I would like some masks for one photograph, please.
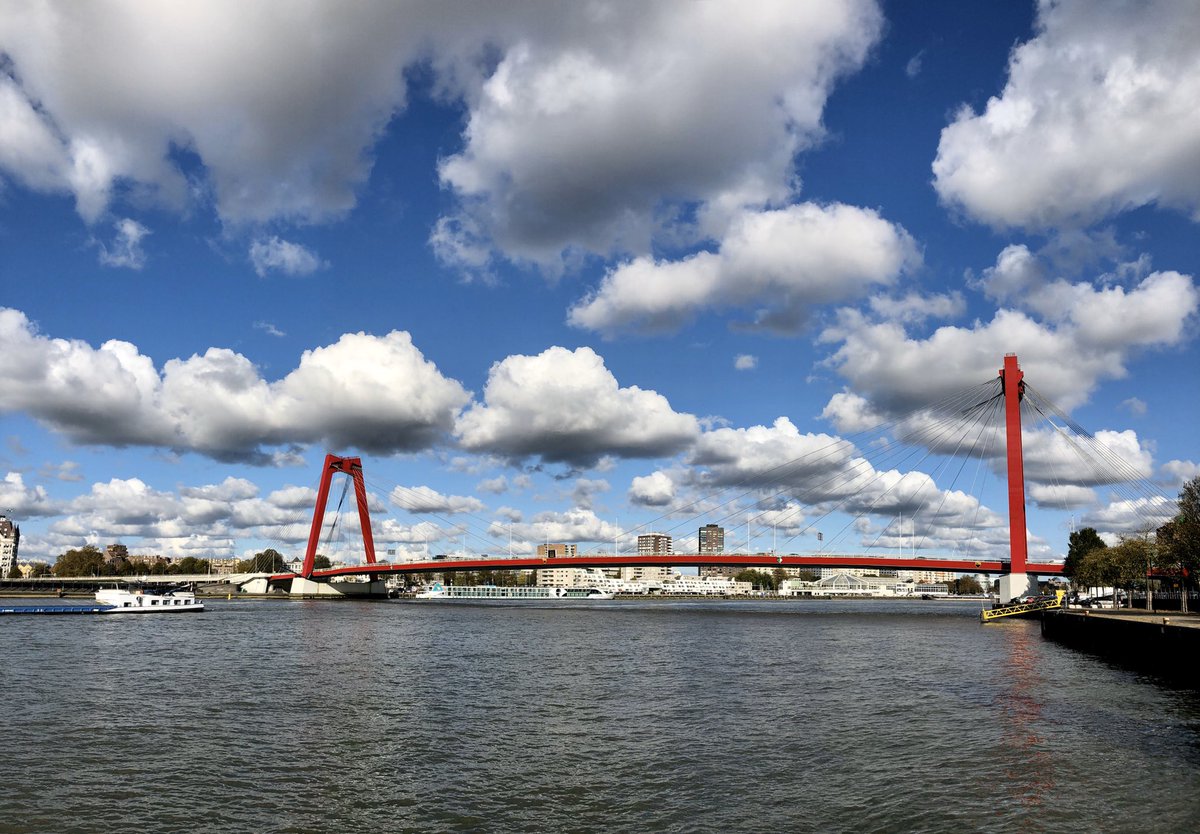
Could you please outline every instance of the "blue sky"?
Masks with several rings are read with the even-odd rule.
[[[1110,537],[1144,528],[1170,510],[1161,500],[1200,471],[1192,417],[1200,406],[1196,224],[1200,209],[1200,23],[1187,2],[994,4],[834,2],[546,5],[517,1],[370,6],[213,3],[184,10],[150,3],[5,5],[0,20],[0,509],[22,524],[22,555],[45,559],[85,542],[174,555],[242,555],[269,545],[295,553],[324,453],[360,454],[375,492],[376,539],[399,555],[459,549],[524,552],[541,540],[578,542],[582,551],[631,546],[636,531],[670,530],[687,550],[698,522],[721,521],[758,549],[851,551],[917,541],[926,552],[996,554],[1004,549],[1007,510],[993,457],[969,485],[937,458],[873,461],[880,437],[907,436],[919,449],[930,404],[994,377],[1006,351],[1017,352],[1030,382],[1095,434],[1095,443],[1129,461],[1128,482],[1099,479],[1039,427],[1029,427],[1031,549],[1035,559],[1062,556],[1069,524],[1092,523]],[[780,483],[774,466],[810,460]],[[329,545],[354,560],[352,534]]]

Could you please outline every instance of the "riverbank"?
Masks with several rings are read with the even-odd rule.
[[[1118,611],[1094,610],[1063,610],[1049,612],[1042,618],[1041,631],[1046,638],[1078,650],[1097,655],[1131,668],[1150,673],[1190,687],[1200,687],[1200,670],[1193,661],[1200,647],[1200,615],[1122,610]]]

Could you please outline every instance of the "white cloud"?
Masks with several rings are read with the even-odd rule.
[[[735,357],[734,364],[735,369],[740,371],[757,369],[758,361],[758,357],[747,354],[740,354]]]
[[[925,50],[922,50],[908,60],[905,66],[905,75],[910,79],[916,78],[920,73],[922,69],[923,61]]]
[[[1040,0],[1035,37],[1011,52],[1005,89],[978,114],[965,107],[943,131],[933,168],[936,188],[943,201],[961,207],[976,218],[994,226],[1048,227],[1083,224],[1152,202],[1194,213],[1200,205],[1200,172],[1195,153],[1200,134],[1200,17],[1189,0],[1154,0],[1133,4],[1109,0]]]
[[[577,508],[563,512],[549,511],[540,513],[529,522],[511,524],[511,530],[515,540],[526,542],[611,542],[622,533],[617,526],[601,519],[591,510]],[[498,541],[505,540],[510,532],[510,525],[497,522],[489,527],[488,535]]]
[[[752,309],[751,327],[792,334],[804,325],[812,305],[857,298],[873,286],[892,283],[900,273],[921,261],[914,240],[901,228],[882,219],[875,211],[839,204],[826,206],[804,203],[777,210],[744,212],[737,215],[722,239],[717,252],[702,252],[678,261],[658,261],[642,256],[609,271],[596,291],[576,304],[569,313],[569,323],[611,335],[625,330],[672,331],[706,309]]]
[[[674,501],[676,492],[675,482],[665,472],[657,471],[647,476],[638,476],[633,478],[627,494],[630,502],[634,505],[648,507],[664,507],[669,505]]]
[[[1118,534],[1137,535],[1153,531],[1174,517],[1178,510],[1176,501],[1163,497],[1152,497],[1121,499],[1114,499],[1107,505],[1084,515],[1082,519],[1082,525],[1094,527],[1098,532],[1114,535]]]
[[[856,395],[868,398],[876,413],[899,416],[995,377],[1005,353],[1017,352],[1029,383],[1067,411],[1083,403],[1102,380],[1124,377],[1128,359],[1136,349],[1177,346],[1187,338],[1187,325],[1200,307],[1200,296],[1191,277],[1174,272],[1153,272],[1129,290],[1117,285],[1097,289],[1087,282],[1050,281],[1043,266],[1022,245],[1004,249],[996,267],[986,273],[982,284],[990,295],[1030,311],[1000,308],[990,321],[975,321],[970,327],[942,326],[925,338],[911,337],[900,321],[873,321],[858,311],[842,310],[838,322],[821,333],[821,340],[839,345],[826,363],[847,379]]]
[[[538,456],[547,461],[589,466],[604,455],[639,458],[669,455],[687,447],[700,431],[695,416],[674,412],[664,396],[635,386],[621,388],[598,354],[585,346],[572,351],[554,346],[536,356],[513,355],[491,367],[482,402],[474,402],[459,419],[455,430],[462,445],[471,451],[491,453],[515,459]]]
[[[882,31],[882,15],[873,0],[815,0],[801,5],[779,0],[751,4],[722,0],[703,5],[603,3],[549,5],[518,0],[463,4],[422,0],[401,4],[288,3],[227,0],[184,5],[129,1],[101,6],[23,2],[7,4],[0,16],[0,48],[12,67],[0,79],[0,167],[28,188],[74,195],[78,212],[91,224],[103,217],[120,183],[178,209],[200,194],[211,194],[220,220],[233,225],[279,220],[314,223],[346,215],[370,172],[372,147],[393,116],[406,106],[406,69],[421,64],[431,69],[438,94],[466,108],[462,150],[441,161],[440,180],[461,202],[436,229],[432,243],[441,255],[479,267],[493,247],[515,259],[553,260],[565,249],[641,248],[675,206],[702,205],[705,215],[786,200],[795,188],[793,156],[821,139],[823,105],[837,79],[859,68]],[[179,165],[179,152],[199,162],[198,170]]]
[[[952,319],[962,316],[966,309],[966,301],[960,292],[954,291],[947,294],[934,294],[926,296],[911,291],[902,297],[896,297],[884,295],[872,295],[868,301],[871,310],[881,318],[909,323],[918,323],[930,318],[941,319]]]
[[[273,236],[268,239],[255,240],[251,245],[249,251],[249,258],[257,274],[262,277],[272,270],[281,272],[288,275],[306,275],[329,266],[313,252],[302,245]]]
[[[1200,476],[1200,463],[1187,460],[1174,459],[1162,465],[1161,469],[1170,484],[1176,487],[1180,487],[1189,480]]]
[[[571,496],[574,503],[577,508],[590,510],[594,509],[595,499],[599,495],[610,490],[610,484],[604,479],[577,478]]]
[[[1124,409],[1134,416],[1143,416],[1147,413],[1148,407],[1144,400],[1136,397],[1130,397],[1120,403],[1120,407]]]
[[[1033,484],[1028,488],[1029,496],[1042,508],[1066,510],[1080,508],[1094,505],[1096,501],[1095,493],[1091,488],[1066,484]]]
[[[116,234],[110,247],[98,242],[100,250],[100,261],[104,266],[123,267],[139,270],[145,265],[146,257],[140,242],[151,233],[149,229],[131,218],[124,218],[115,223]]]
[[[285,337],[286,333],[277,328],[276,326],[269,322],[263,321],[256,321],[253,325],[254,328],[263,331],[269,335],[276,337]]]
[[[1027,479],[1048,484],[1071,484],[1079,486],[1089,486],[1147,479],[1151,476],[1153,469],[1152,455],[1132,430],[1117,431],[1099,430],[1090,438],[1073,437],[1065,431],[1022,431],[1022,444],[1025,475]]]
[[[507,492],[509,488],[509,484],[506,476],[500,475],[495,478],[483,480],[476,485],[476,490],[479,491],[497,495]]]
[[[668,206],[701,203],[701,215],[723,215],[742,206],[784,202],[793,191],[793,156],[822,137],[821,112],[836,78],[859,67],[881,31],[882,17],[873,1],[800,3],[770,0],[756,3],[714,2],[700,8],[663,4],[573,6],[578,13],[547,15],[543,24],[528,26],[502,55],[494,73],[473,92],[463,151],[443,160],[440,179],[462,199],[465,212],[508,256],[546,262],[568,247],[598,252],[643,249]]]
[[[110,340],[96,349],[83,342],[43,337],[20,311],[0,309],[0,377],[13,381],[0,394],[0,412],[24,411],[49,428],[83,444],[154,446],[199,452],[213,457],[287,463],[295,459],[295,445],[323,442],[335,447],[384,452],[427,448],[452,427],[454,415],[470,398],[460,384],[445,377],[416,349],[407,333],[396,331],[381,337],[361,333],[344,335],[334,344],[304,352],[297,367],[277,382],[265,380],[248,358],[227,349],[211,348],[202,355],[166,361],[161,371],[131,343]]]
[[[451,514],[458,513],[477,513],[485,510],[486,506],[478,499],[468,496],[444,495],[427,486],[405,487],[397,486],[390,494],[389,498],[392,504],[413,513]]]
[[[61,504],[51,498],[43,486],[27,486],[20,472],[8,472],[0,483],[0,512],[14,519],[52,516],[61,512]]]
[[[797,495],[812,503],[844,491],[849,481],[853,480],[859,464],[853,444],[826,434],[801,433],[789,419],[780,416],[770,427],[758,425],[745,428],[721,428],[706,432],[698,440],[688,458],[688,464],[708,470],[699,483],[706,487],[744,487],[748,489],[771,488],[780,491],[786,488],[795,489]]]

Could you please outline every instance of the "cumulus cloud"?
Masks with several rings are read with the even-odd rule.
[[[566,249],[641,248],[677,207],[701,205],[704,215],[785,200],[794,188],[793,157],[822,138],[823,104],[837,80],[860,67],[882,32],[882,16],[874,0],[817,0],[799,5],[778,0],[751,4],[722,0],[704,5],[601,3],[551,5],[512,0],[484,4],[422,0],[401,4],[289,3],[277,0],[248,4],[225,0],[189,6],[130,1],[102,7],[17,1],[0,13],[0,51],[8,58],[0,85],[0,168],[27,188],[73,195],[79,214],[90,224],[101,218],[124,185],[169,206],[182,207],[197,194],[211,194],[220,219],[233,225],[278,220],[318,222],[346,214],[371,170],[373,144],[407,99],[406,68],[428,66],[440,95],[466,108],[461,150],[442,160],[439,177],[459,200],[431,239],[439,255],[477,269],[493,248],[516,259],[552,260]]]
[[[1016,48],[1010,56],[1007,82],[1001,94],[990,99],[981,114],[965,106],[943,131],[933,169],[940,198],[993,226],[1048,227],[1083,224],[1152,202],[1196,214],[1200,201],[1200,167],[1195,163],[1200,130],[1200,17],[1189,0],[1155,0],[1134,4],[1111,0],[1040,0],[1034,38]]]
[[[103,6],[12,3],[0,17],[0,46],[17,74],[0,81],[0,106],[19,126],[0,139],[0,164],[33,189],[72,193],[81,216],[92,223],[104,213],[118,180],[131,182],[171,206],[182,207],[192,189],[176,158],[179,148],[200,160],[223,220],[239,222],[284,218],[313,221],[339,215],[354,205],[355,190],[371,169],[366,152],[386,120],[405,103],[402,67],[415,58],[428,28],[420,23],[429,9],[313,3],[299,9],[287,3],[216,2],[190,7],[139,2]]]
[[[0,412],[22,411],[76,443],[121,446],[150,446],[194,451],[221,459],[249,459],[264,463],[295,458],[294,445],[322,442],[337,448],[353,447],[379,453],[427,448],[452,427],[454,416],[470,397],[460,384],[445,377],[416,349],[407,333],[394,331],[382,337],[360,333],[343,335],[336,343],[304,352],[296,368],[277,381],[267,381],[249,359],[228,349],[210,348],[202,355],[166,361],[161,371],[131,343],[113,340],[95,348],[83,342],[45,337],[18,310],[0,309],[0,376],[13,382],[0,393]]]
[[[656,471],[650,475],[634,477],[627,494],[630,503],[638,506],[651,507],[664,507],[669,505],[675,500],[676,488],[675,481],[662,471]]]
[[[1095,492],[1090,488],[1065,484],[1033,484],[1028,491],[1030,496],[1039,507],[1051,509],[1070,510],[1090,506],[1096,503]]]
[[[451,514],[460,513],[477,513],[486,509],[485,505],[477,499],[469,496],[444,495],[427,486],[397,487],[389,495],[392,504],[413,513]]]
[[[18,472],[8,472],[0,483],[0,507],[3,513],[15,519],[51,516],[58,514],[61,510],[59,502],[53,500],[43,486],[29,486],[25,484],[22,474]]]
[[[753,312],[748,327],[792,334],[804,325],[812,305],[857,298],[873,286],[892,283],[900,273],[921,261],[914,240],[901,228],[882,219],[875,211],[839,204],[803,203],[776,210],[742,212],[734,219],[715,252],[701,252],[678,261],[659,261],[643,256],[619,266],[605,276],[599,288],[570,309],[569,323],[609,335],[628,330],[655,332],[675,330],[702,311],[710,309],[748,309]]]
[[[1094,486],[1125,481],[1149,479],[1153,470],[1152,455],[1133,430],[1115,431],[1102,429],[1089,438],[1072,437],[1066,431],[1022,431],[1022,442],[1025,475],[1028,479],[1050,484],[1070,484],[1078,486]]]
[[[735,357],[734,364],[735,369],[741,371],[748,370],[752,370],[756,368],[758,364],[758,357],[747,354],[740,354]]]
[[[151,232],[147,227],[130,218],[124,218],[113,224],[116,232],[113,242],[107,246],[102,243],[97,243],[100,250],[99,260],[104,266],[123,267],[139,270],[145,265],[146,256],[141,247],[141,241]]]
[[[1028,382],[1061,407],[1069,410],[1085,402],[1101,380],[1124,377],[1127,362],[1136,349],[1175,347],[1187,338],[1187,325],[1200,307],[1200,295],[1191,277],[1174,272],[1154,272],[1132,288],[1048,280],[1042,271],[1035,278],[1028,250],[1019,246],[1006,248],[996,268],[985,275],[984,284],[989,295],[1023,309],[999,308],[990,321],[976,321],[968,327],[942,326],[924,338],[911,336],[901,321],[877,321],[856,310],[841,310],[838,321],[821,333],[821,341],[838,345],[825,364],[846,378],[857,396],[868,398],[874,411],[889,416],[904,415],[949,395],[994,378],[1006,352],[1018,354]]]
[[[495,478],[483,480],[476,485],[476,490],[492,494],[499,495],[507,492],[509,488],[509,484],[506,476],[500,475]]]
[[[930,318],[939,319],[951,319],[959,317],[966,311],[966,301],[960,292],[954,291],[946,294],[921,295],[915,292],[910,292],[901,297],[882,295],[872,295],[868,301],[871,309],[879,318],[910,323],[920,323]]]
[[[1106,505],[1084,515],[1082,519],[1082,525],[1094,527],[1100,533],[1138,535],[1153,531],[1173,518],[1179,509],[1175,501],[1161,496],[1156,497],[1126,498],[1115,499]]]
[[[610,484],[605,479],[598,479],[578,478],[575,483],[571,496],[576,507],[589,510],[593,509],[596,497],[610,489]]]
[[[1180,487],[1189,480],[1200,476],[1200,463],[1196,462],[1174,459],[1162,465],[1162,473],[1173,486]]]
[[[502,55],[494,72],[474,92],[462,150],[441,163],[441,180],[463,200],[463,212],[509,255],[544,262],[568,247],[603,253],[614,247],[643,250],[668,205],[702,204],[701,214],[722,215],[739,207],[784,201],[793,190],[792,156],[820,139],[823,104],[837,78],[859,67],[881,31],[882,18],[874,2],[813,2],[800,5],[773,1],[760,3],[715,2],[702,8],[656,4],[575,6],[577,13],[550,15],[545,24],[531,26]]]
[[[528,522],[515,522],[511,524],[493,523],[487,534],[498,541],[506,539],[510,531],[516,540],[523,542],[611,542],[621,535],[621,530],[615,525],[601,519],[590,509],[575,508],[564,512],[548,511],[540,513]]]
[[[262,278],[270,271],[277,271],[289,275],[306,275],[329,266],[313,252],[302,245],[273,236],[267,239],[254,240],[249,249],[249,258],[257,274]]]
[[[464,448],[514,459],[538,456],[547,461],[589,466],[605,455],[635,458],[668,456],[687,447],[700,432],[696,417],[674,411],[664,396],[635,386],[621,387],[600,356],[585,346],[572,351],[554,346],[535,356],[515,355],[491,366],[482,401],[473,403],[458,420],[455,432]]]

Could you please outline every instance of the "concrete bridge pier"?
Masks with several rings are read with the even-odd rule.
[[[335,581],[321,582],[297,576],[291,579],[290,595],[294,597],[340,597],[387,598],[387,588],[384,580],[373,580],[366,582]]]
[[[1014,598],[1030,595],[1035,595],[1039,593],[1036,578],[1025,573],[1008,573],[1000,575],[999,586],[997,601],[998,605],[1004,605]]]

